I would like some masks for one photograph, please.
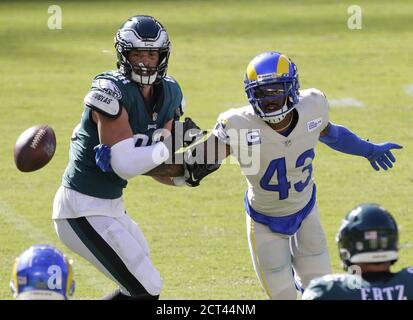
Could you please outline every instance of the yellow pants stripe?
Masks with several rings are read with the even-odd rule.
[[[256,243],[254,233],[254,221],[251,217],[250,220],[250,236],[253,253],[256,264],[256,267],[260,277],[262,286],[263,286],[265,291],[271,300],[272,298],[270,292],[261,267],[258,256],[257,257]]]

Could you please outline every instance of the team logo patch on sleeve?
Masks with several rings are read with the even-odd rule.
[[[313,120],[312,120],[308,122],[307,123],[307,128],[309,132],[311,132],[318,128],[318,127],[322,125],[322,118],[318,118]]]
[[[109,80],[105,79],[98,79],[97,82],[97,87],[101,90],[118,100],[122,99],[122,95],[120,90],[115,83]]]

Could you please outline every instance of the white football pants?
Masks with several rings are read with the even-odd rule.
[[[271,299],[278,300],[295,300],[297,296],[293,271],[294,267],[295,275],[299,279],[303,288],[307,287],[310,281],[314,278],[330,273],[330,265],[329,258],[325,236],[320,221],[317,205],[315,205],[311,212],[303,221],[299,229],[294,236],[290,236],[272,232],[266,225],[256,222],[246,213],[246,221],[249,247],[254,268],[258,278],[264,290]]]
[[[159,295],[162,287],[162,281],[159,273],[155,268],[150,260],[148,244],[139,226],[126,214],[118,218],[103,216],[90,216],[71,219],[58,219],[54,220],[55,228],[59,238],[67,247],[87,260],[112,280],[117,283],[124,294],[135,297],[144,296],[148,294],[155,296]]]

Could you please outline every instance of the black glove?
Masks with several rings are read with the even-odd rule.
[[[183,163],[183,154],[178,155],[174,153],[183,147],[186,147],[200,139],[206,134],[206,131],[202,131],[191,118],[187,117],[184,122],[176,121],[173,122],[171,134],[170,136],[163,140],[162,140],[167,147],[170,152],[170,156],[169,163]]]
[[[184,173],[185,181],[188,186],[194,187],[198,186],[203,178],[217,170],[221,164],[219,163],[206,164],[202,163],[197,163],[195,154],[197,150],[189,150],[185,153],[184,160]]]
[[[172,136],[174,141],[175,149],[176,151],[182,147],[186,147],[201,138],[202,138],[206,131],[202,131],[192,119],[186,116],[184,122],[174,121],[172,128]]]

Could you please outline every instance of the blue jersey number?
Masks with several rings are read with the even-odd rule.
[[[279,192],[279,199],[282,200],[288,198],[288,192],[291,187],[291,183],[287,181],[286,172],[286,164],[284,156],[283,158],[279,158],[271,161],[263,177],[260,181],[260,186],[265,190]],[[277,178],[278,184],[270,184],[270,182],[275,173],[277,171]]]
[[[260,185],[262,189],[269,191],[279,192],[279,199],[282,200],[287,199],[289,194],[289,190],[291,187],[291,183],[287,179],[287,174],[285,156],[271,161],[263,177],[260,181]],[[302,192],[310,181],[312,172],[312,165],[311,163],[302,169],[302,172],[308,171],[308,175],[307,179],[303,182],[301,181],[294,184],[294,187],[297,192]],[[315,154],[313,149],[309,149],[303,153],[299,156],[296,162],[296,168],[303,166],[307,158],[315,159]],[[276,171],[278,184],[269,184],[275,174]]]

